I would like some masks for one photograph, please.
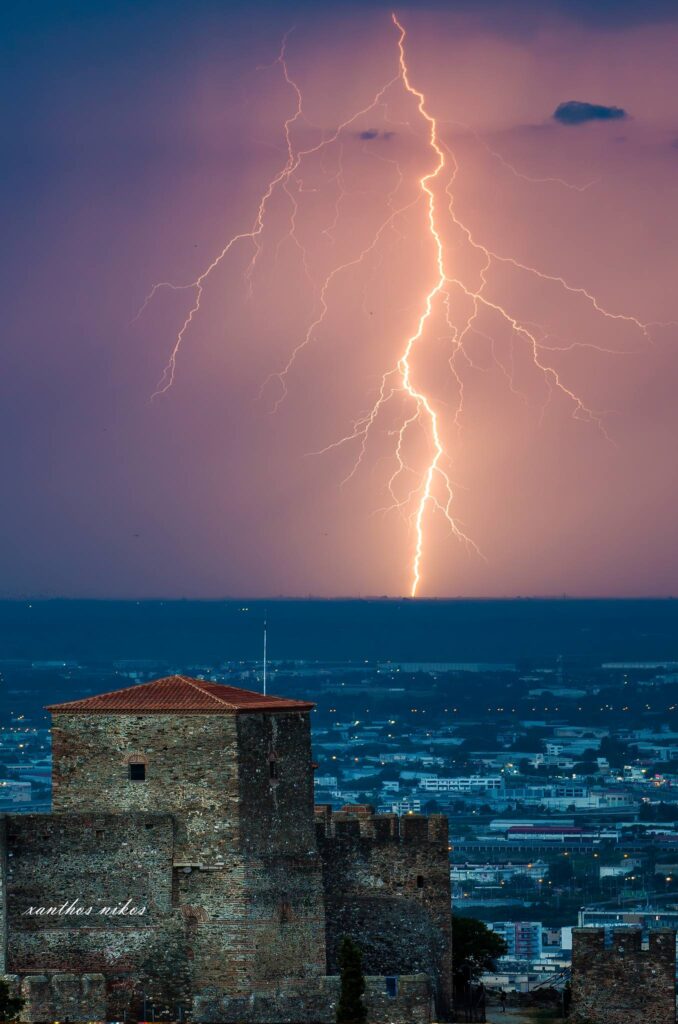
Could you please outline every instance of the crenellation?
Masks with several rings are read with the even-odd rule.
[[[428,820],[426,816],[413,814],[409,814],[401,818],[400,823],[400,837],[405,842],[427,842],[429,837]]]
[[[104,974],[88,974],[65,973],[61,974],[40,974],[24,976],[14,974],[5,976],[11,996],[20,996],[25,1002],[18,1020],[27,1022],[60,1019],[76,1022],[97,1019],[105,1019],[107,1011],[106,982]]]
[[[668,960],[675,955],[676,947],[676,934],[673,930],[667,929],[656,930],[650,931],[648,938],[648,946],[650,953],[664,960]]]
[[[616,928],[606,943],[604,929],[579,928],[573,930],[572,973],[572,1018],[574,1023],[601,1024],[624,1024],[637,1019],[647,1024],[676,1024],[676,932],[672,930],[658,930],[650,932],[647,950],[643,946],[641,928]]]
[[[428,845],[429,843],[445,846],[449,853],[448,838],[448,817],[439,813],[428,816],[411,814],[400,817],[394,814],[376,814],[369,805],[345,805],[341,810],[334,812],[330,805],[320,805],[315,807],[315,817],[317,833],[321,838],[339,838],[360,836],[377,841]]]
[[[427,817],[410,815],[399,819],[396,815],[370,816],[361,809],[355,815],[350,805],[331,817],[335,824],[319,840],[323,866],[327,928],[327,955],[330,974],[338,969],[338,948],[343,934],[351,934],[362,947],[365,967],[371,975],[425,973],[435,980],[433,995],[438,1018],[444,1020],[450,1013],[452,989],[451,934],[451,902],[447,818],[436,814],[433,826]],[[337,834],[336,819],[340,822]]]
[[[612,932],[612,948],[619,956],[623,956],[633,953],[640,952],[642,948],[642,930],[633,928],[615,928]]]
[[[338,840],[345,839],[349,839],[361,836],[361,828],[360,821],[348,813],[338,812],[333,817],[331,823],[331,835]]]
[[[431,842],[440,843],[447,846],[449,842],[449,837],[448,820],[446,815],[436,813],[428,816],[428,837]]]

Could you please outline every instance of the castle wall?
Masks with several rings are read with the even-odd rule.
[[[645,1024],[676,1024],[676,932],[672,930],[658,930],[649,932],[649,950],[642,949],[640,929],[615,929],[610,946],[606,946],[604,928],[573,929],[572,972],[572,1020],[600,1024],[627,1024],[631,1021],[641,1021]]]
[[[337,954],[341,938],[346,935],[354,939],[362,948],[364,969],[367,974],[411,974],[424,972],[438,981],[435,996],[438,1015],[444,1020],[449,1013],[452,995],[451,930],[451,900],[447,819],[443,815],[417,816],[374,815],[369,808],[356,808],[332,815],[327,808],[319,808],[319,844],[323,861],[325,894],[328,973],[338,972]]]
[[[334,1022],[339,985],[336,948],[343,934],[350,934],[363,946],[370,1024],[430,1024],[434,997],[438,1019],[446,1019],[451,979],[451,922],[446,818],[376,816],[365,809],[321,817],[320,850],[314,823],[309,714],[288,708],[240,713],[55,712],[53,736],[53,815],[0,815],[0,968],[27,1000],[23,1019],[140,1019],[145,1008],[176,1017],[191,1007],[194,1021],[314,1024]],[[144,781],[130,778],[129,763],[145,764]]]
[[[335,1024],[341,984],[338,976],[307,980],[301,985],[287,987],[284,991],[275,993],[255,991],[247,998],[199,999],[196,1004],[197,1020],[210,1024],[269,1024],[273,1019],[288,1024]],[[363,998],[370,1024],[429,1024],[436,1019],[433,1010],[433,998],[430,980],[427,975],[399,976],[396,981],[397,993],[389,994],[385,976],[367,976],[365,992]]]
[[[109,1017],[115,1017],[139,1003],[142,991],[159,1006],[191,1005],[191,972],[186,950],[184,917],[172,900],[173,819],[168,814],[134,813],[124,814],[3,815],[4,842],[2,852],[7,877],[2,902],[7,924],[5,957],[6,973],[23,977],[22,986],[30,1005],[42,1006],[51,998],[55,1000],[50,1018],[58,1019],[69,999],[73,1004],[68,1015],[75,1020],[77,1000],[100,989],[82,975],[106,976],[105,992]],[[112,913],[129,903],[126,913]]]
[[[5,978],[11,995],[21,997],[24,1004],[18,1020],[27,1022],[61,1020],[76,1022],[111,1019],[107,1007],[106,980],[102,974],[56,974],[52,975],[32,975],[24,977],[10,975]]]
[[[6,832],[6,814],[1,814],[0,819],[0,976],[7,973],[7,947],[8,943],[7,920],[7,868],[8,862]]]

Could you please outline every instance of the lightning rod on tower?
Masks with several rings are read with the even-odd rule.
[[[267,623],[264,619],[263,636],[263,694],[266,695],[267,689]]]

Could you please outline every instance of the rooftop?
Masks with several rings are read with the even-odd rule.
[[[173,675],[146,683],[78,700],[47,706],[46,710],[63,714],[80,713],[126,713],[147,714],[168,712],[206,714],[233,714],[251,712],[308,711],[314,707],[313,703],[268,695],[209,681],[194,679],[180,675]]]

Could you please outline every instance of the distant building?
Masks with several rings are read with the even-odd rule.
[[[583,907],[578,914],[578,923],[580,928],[590,927],[603,928],[610,934],[613,930],[621,927],[640,928],[645,932],[671,928],[678,930],[678,910],[662,908],[655,908],[606,910],[593,907]]]
[[[574,827],[539,824],[525,826],[515,826],[507,829],[507,840],[526,840],[567,844],[585,844],[597,839],[609,839],[618,840],[620,833],[616,830],[608,829],[604,831]]]
[[[30,802],[32,790],[31,781],[25,781],[0,780],[0,802],[19,803],[25,803]]]
[[[427,662],[399,663],[379,663],[378,672],[402,672],[408,674],[422,673],[427,674],[442,674],[454,672],[483,673],[497,672],[502,673],[512,673],[516,671],[516,664],[506,663],[473,663],[439,662],[431,663]]]
[[[506,958],[513,960],[532,960],[541,958],[543,948],[542,935],[542,922],[493,922],[490,926],[492,930],[503,938],[507,945]]]
[[[314,783],[317,788],[321,788],[334,790],[337,789],[338,781],[337,776],[325,775],[320,775],[316,774],[314,778]]]
[[[407,815],[421,812],[421,801],[415,798],[409,799],[406,798],[400,801],[392,803],[389,808],[390,812],[400,815]]]
[[[475,790],[486,791],[492,790],[496,791],[504,789],[504,780],[501,775],[491,776],[441,777],[425,777],[420,780],[419,787],[428,791],[449,792],[470,792]]]

